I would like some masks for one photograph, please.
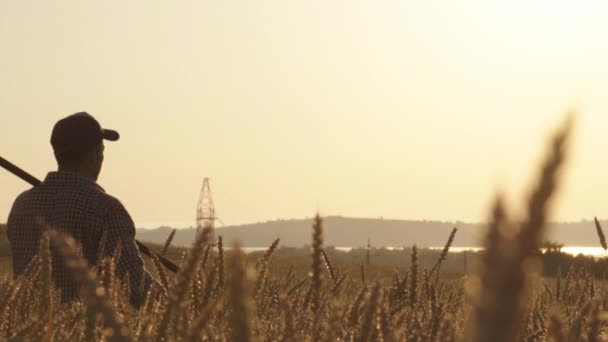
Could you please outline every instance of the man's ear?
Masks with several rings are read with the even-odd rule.
[[[86,163],[88,163],[97,162],[101,156],[101,147],[98,145],[94,145],[87,151],[85,155]]]
[[[103,143],[99,143],[99,144],[95,146],[94,150],[95,152],[94,156],[96,161],[99,162],[99,161],[103,161],[103,150],[104,148]]]

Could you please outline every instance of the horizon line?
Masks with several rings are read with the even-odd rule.
[[[337,215],[320,216],[325,219],[331,219],[338,218],[342,219],[361,220],[395,221],[430,223],[434,223],[451,224],[456,226],[461,225],[484,225],[490,223],[486,221],[472,221],[429,219],[405,219],[395,218],[373,217],[362,217]],[[315,217],[305,217],[303,218],[282,218],[268,219],[263,221],[235,224],[229,224],[213,227],[216,229],[221,229],[233,227],[253,225],[286,221],[300,221],[313,220]],[[552,220],[545,223],[550,225],[557,224],[575,224],[580,223],[593,222],[594,218],[582,218],[577,220]],[[196,225],[182,226],[175,226],[166,224],[162,224],[152,228],[146,226],[136,227],[138,229],[142,229],[151,230],[163,228],[184,229],[195,229]],[[606,218],[598,218],[599,221],[608,221],[608,217]]]

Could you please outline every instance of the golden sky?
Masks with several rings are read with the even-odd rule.
[[[608,215],[608,1],[482,0],[437,1],[427,0],[320,0],[162,1],[150,0],[58,1],[0,0],[0,154],[41,177],[55,166],[49,141],[52,125],[63,116],[86,109],[105,126],[120,131],[121,141],[106,144],[106,160],[99,183],[123,202],[139,226],[193,226],[197,197],[204,177],[210,177],[218,215],[227,225],[281,218],[300,218],[313,215],[318,208],[324,215],[476,221],[485,220],[489,201],[500,188],[517,206],[529,183],[550,131],[559,124],[568,108],[578,108],[574,153],[554,218],[567,221]],[[5,220],[14,198],[28,186],[6,172],[0,172],[0,222]]]

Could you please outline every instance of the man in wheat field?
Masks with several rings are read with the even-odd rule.
[[[78,242],[84,256],[90,265],[96,265],[99,257],[117,256],[116,271],[122,277],[128,274],[131,292],[129,301],[136,307],[140,307],[151,284],[157,284],[145,268],[142,258],[135,242],[135,227],[130,215],[119,200],[107,194],[96,182],[104,160],[104,140],[116,141],[120,138],[118,132],[101,128],[100,124],[88,113],[80,112],[61,119],[55,124],[51,136],[51,143],[59,170],[49,173],[40,185],[24,192],[16,199],[10,212],[7,225],[12,254],[13,268],[15,277],[23,273],[38,252],[40,239],[44,230],[47,225],[68,233]],[[66,267],[60,255],[53,251],[52,273],[55,284],[61,291],[63,302],[71,301],[78,297],[79,287]]]

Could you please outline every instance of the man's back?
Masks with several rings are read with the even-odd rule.
[[[81,246],[83,255],[91,265],[96,264],[101,240],[105,240],[103,256],[112,255],[116,247],[122,243],[117,270],[120,274],[129,273],[131,285],[144,290],[150,285],[151,277],[143,268],[143,262],[134,243],[135,228],[128,213],[117,199],[107,194],[93,181],[71,172],[50,172],[42,184],[21,194],[15,202],[8,219],[8,235],[13,255],[13,270],[16,277],[24,272],[33,257],[37,254],[40,238],[46,225],[54,227],[73,236]],[[57,287],[61,289],[64,302],[77,297],[79,288],[57,253],[53,253],[53,276]],[[133,291],[131,300],[137,305],[145,295],[140,291]]]

